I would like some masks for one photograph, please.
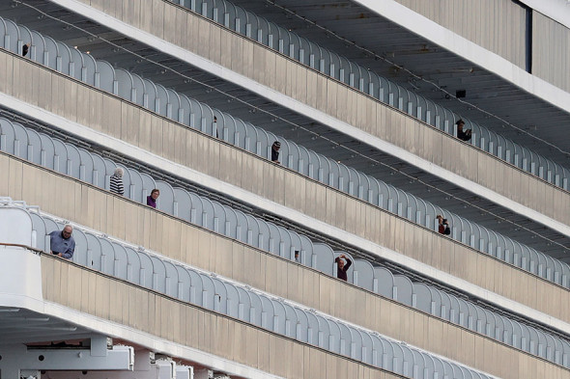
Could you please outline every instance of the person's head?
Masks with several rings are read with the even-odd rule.
[[[344,268],[345,264],[345,262],[343,258],[339,258],[338,261],[338,267],[341,271]]]
[[[68,239],[70,238],[72,234],[73,228],[70,224],[66,224],[68,225],[65,225],[62,231],[62,235],[64,239]]]
[[[442,219],[442,223],[446,225],[448,224],[448,220],[446,219]]]
[[[276,151],[279,151],[281,144],[279,141],[275,141],[272,146],[272,149]]]
[[[115,169],[114,174],[119,177],[123,177],[124,172],[122,168],[119,167]]]
[[[295,250],[294,255],[295,259],[298,260],[299,256],[299,251],[297,250]]]
[[[154,189],[152,190],[150,195],[153,200],[155,200],[159,197],[160,193],[161,192],[157,189]]]
[[[458,130],[462,130],[464,125],[465,125],[465,122],[461,119],[460,119],[456,122],[457,128]]]
[[[437,215],[436,218],[437,219],[441,221],[442,219],[443,221],[443,217],[441,215]]]

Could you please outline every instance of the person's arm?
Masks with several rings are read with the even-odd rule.
[[[75,245],[75,240],[71,241],[70,245],[66,250],[66,251],[61,253],[59,256],[66,259],[71,259],[74,253]]]
[[[350,267],[352,263],[352,261],[348,258],[345,257],[346,263],[344,267],[344,271],[346,272]]]

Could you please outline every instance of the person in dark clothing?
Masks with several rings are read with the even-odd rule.
[[[450,227],[448,223],[447,219],[443,218],[443,216],[439,215],[435,216],[438,220],[439,225],[438,226],[438,232],[441,234],[449,235],[450,233]]]
[[[350,259],[348,258],[343,254],[336,258],[335,257],[335,262],[337,265],[337,278],[341,279],[345,281],[348,279],[347,272],[350,267],[352,263]],[[346,264],[345,262],[346,259]]]
[[[271,160],[272,162],[280,164],[279,157],[279,153],[280,147],[281,145],[279,141],[275,141],[272,146],[271,155]]]
[[[456,122],[457,126],[457,137],[462,140],[465,141],[469,141],[471,138],[472,134],[472,130],[470,129],[463,130],[465,123],[462,119],[461,119]]]
[[[160,192],[158,189],[154,189],[150,192],[152,193],[148,196],[147,197],[147,205],[152,207],[155,208],[157,207],[156,201],[158,198],[160,194]]]
[[[29,44],[24,44],[22,48],[22,56],[26,56],[29,50],[30,44],[28,43]]]

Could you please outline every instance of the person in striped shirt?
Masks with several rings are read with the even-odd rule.
[[[110,191],[114,193],[122,196],[124,195],[123,174],[124,173],[123,169],[119,167],[115,170],[113,175],[110,178]]]

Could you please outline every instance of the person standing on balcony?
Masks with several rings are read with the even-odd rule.
[[[348,277],[347,272],[350,267],[352,263],[352,261],[343,254],[336,258],[335,257],[335,262],[337,265],[337,278],[341,279],[342,280],[347,281]]]
[[[123,176],[124,172],[122,168],[121,169],[120,167],[115,169],[114,173],[110,178],[110,191],[116,194],[123,196],[124,194]]]
[[[440,234],[449,235],[451,230],[449,225],[447,219],[443,218],[443,216],[439,215],[436,216],[439,224],[438,227],[438,231]]]
[[[53,231],[49,234],[50,238],[50,250],[51,254],[67,259],[71,259],[74,253],[75,246],[75,242],[72,236],[73,229],[71,225],[67,224],[64,227],[62,231],[57,230]]]
[[[158,198],[160,194],[160,191],[157,189],[153,189],[151,192],[150,196],[147,196],[147,205],[150,206],[154,208],[157,206],[156,201]]]
[[[280,164],[279,157],[279,153],[280,147],[281,145],[279,141],[275,141],[272,145],[271,154],[271,161],[275,163]]]
[[[469,141],[471,138],[472,134],[472,130],[470,129],[463,130],[465,123],[462,119],[461,119],[456,122],[457,128],[457,138],[458,138],[464,141]]]

